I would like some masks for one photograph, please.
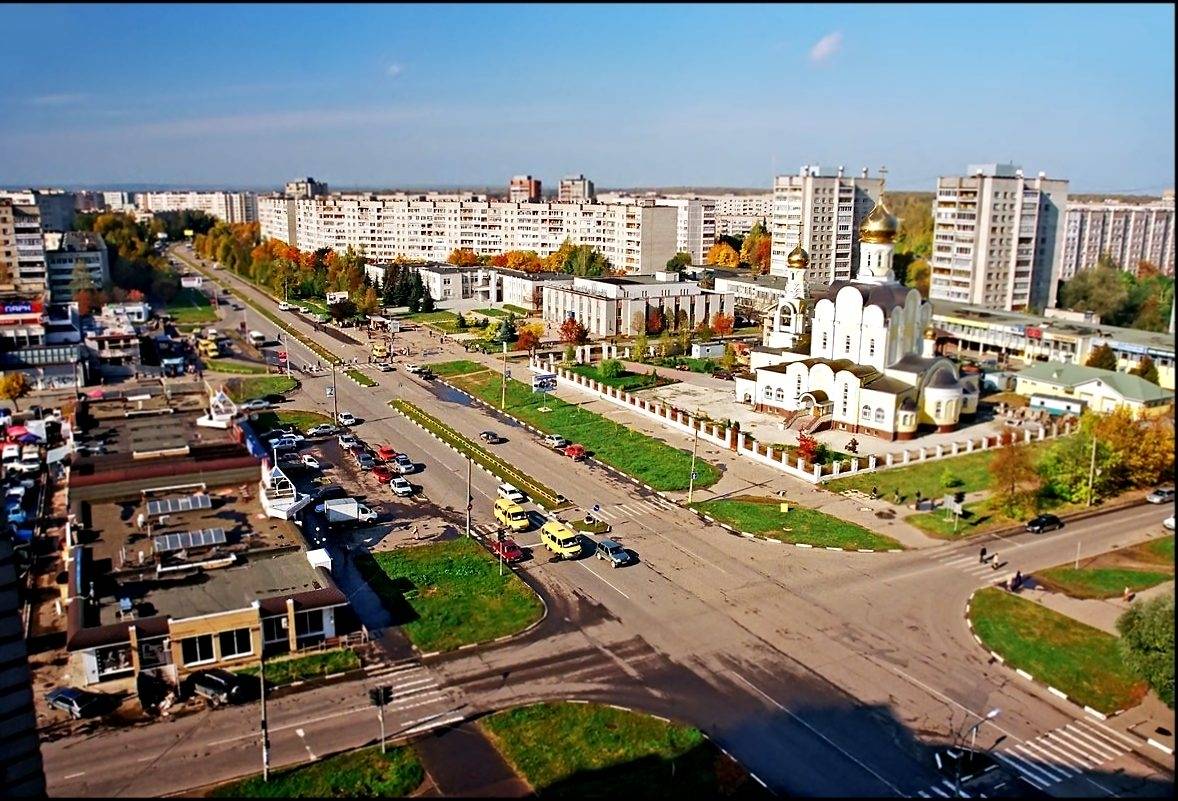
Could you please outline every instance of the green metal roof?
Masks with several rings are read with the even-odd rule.
[[[1017,376],[1070,389],[1093,380],[1100,380],[1127,400],[1145,403],[1173,398],[1173,393],[1163,389],[1139,376],[1103,369],[1059,362],[1045,362],[1033,364],[1017,372]]]

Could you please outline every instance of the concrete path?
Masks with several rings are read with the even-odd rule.
[[[476,723],[466,722],[455,727],[442,730],[415,743],[414,748],[434,785],[433,792],[426,791],[422,796],[449,797],[483,797],[516,798],[532,795],[531,787],[517,775]]]
[[[1081,599],[1073,598],[1062,593],[1052,592],[1038,587],[1019,593],[1024,597],[1035,601],[1048,608],[1119,637],[1116,627],[1116,621],[1132,604],[1145,601],[1159,596],[1173,594],[1175,585],[1174,581],[1169,581],[1136,594],[1130,603],[1119,597],[1108,599]]]

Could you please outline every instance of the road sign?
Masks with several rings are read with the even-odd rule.
[[[325,388],[326,390],[326,396],[329,397],[333,397],[334,395],[334,387],[329,386]]]
[[[284,351],[278,351],[277,355],[279,362],[285,362],[287,359],[287,351],[283,350]]]
[[[694,480],[693,481],[698,479],[698,476],[697,471],[692,471],[691,474],[691,480]]]
[[[592,511],[595,513],[600,512],[601,510],[600,504],[596,503],[592,506]]]
[[[339,303],[348,299],[350,293],[346,292],[329,292],[325,293],[325,297],[327,305],[332,305]]]
[[[203,276],[197,275],[186,275],[181,277],[181,286],[184,288],[201,288]]]

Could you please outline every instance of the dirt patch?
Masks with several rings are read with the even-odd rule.
[[[1150,540],[1142,543],[1080,560],[1080,568],[1106,568],[1131,569],[1174,574],[1174,561],[1158,547],[1165,540]]]

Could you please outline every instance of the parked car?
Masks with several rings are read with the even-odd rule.
[[[391,445],[385,444],[377,446],[376,455],[378,459],[385,462],[394,460],[398,454],[396,450]]]
[[[258,411],[270,409],[271,404],[267,401],[265,399],[257,398],[240,403],[238,408],[244,411]]]
[[[357,464],[360,469],[367,471],[373,470],[377,465],[375,459],[370,455],[366,453],[363,453],[357,457]]]
[[[314,469],[321,469],[321,464],[313,455],[306,454],[301,457],[301,464],[306,467]]]
[[[1162,523],[1163,527],[1174,532],[1175,528],[1175,518],[1173,514],[1163,520]]]
[[[432,380],[436,377],[433,371],[427,368],[423,368],[418,373],[419,377],[425,380]]]
[[[563,453],[574,460],[578,461],[584,459],[586,455],[585,448],[579,444],[570,444],[563,448]]]
[[[336,428],[329,424],[320,424],[314,426],[307,431],[307,435],[312,437],[325,436],[336,433]]]
[[[611,539],[603,539],[597,543],[596,552],[597,559],[605,559],[610,562],[611,568],[615,568],[629,564],[634,560],[629,552],[618,543]]]
[[[410,363],[405,365],[406,371],[412,374],[415,374],[420,372],[422,368],[418,364]]]
[[[415,472],[416,466],[408,456],[403,453],[398,453],[395,458],[393,463],[397,471],[402,474],[410,474]]]
[[[347,449],[359,443],[358,439],[353,434],[347,433],[338,435],[338,442],[341,447]]]
[[[393,366],[387,362],[381,362],[377,364],[377,368],[382,372],[389,372],[394,370]]]
[[[504,562],[513,563],[524,559],[524,552],[512,538],[505,538],[503,539],[492,539],[489,543],[490,550],[498,557],[502,558]]]
[[[246,687],[243,681],[237,676],[223,669],[214,668],[197,673],[191,678],[193,693],[204,698],[214,705],[229,703],[237,703],[246,700]]]
[[[386,464],[377,464],[371,471],[372,475],[377,479],[379,483],[390,483],[395,475],[393,468]]]
[[[279,311],[290,311],[295,307],[291,304],[286,302],[279,302],[278,307]]]
[[[287,400],[285,396],[279,393],[271,393],[264,396],[262,398],[272,405],[275,405],[283,403]]]
[[[508,483],[501,483],[497,488],[497,493],[499,497],[507,499],[516,503],[523,503],[527,501],[527,496],[517,488]]]
[[[542,441],[551,448],[556,449],[562,449],[571,444],[569,441],[562,436],[554,434],[549,434],[544,437]]]
[[[357,420],[350,412],[340,412],[337,419],[337,424],[345,426],[352,426],[357,424]]]
[[[274,439],[270,443],[271,448],[275,450],[292,450],[298,448],[299,442],[288,434]]]
[[[495,432],[491,431],[482,431],[479,436],[485,443],[492,444],[499,444],[503,439]]]
[[[91,717],[101,714],[105,701],[104,696],[84,690],[68,687],[55,687],[46,694],[46,700],[50,707],[64,711],[73,719],[80,719],[86,717]]]
[[[1025,530],[1029,532],[1037,534],[1062,528],[1064,524],[1060,518],[1051,514],[1042,514],[1028,521],[1025,525]]]
[[[396,495],[403,497],[407,497],[412,495],[414,491],[413,487],[408,481],[401,477],[397,476],[390,479],[389,486]]]
[[[1175,488],[1171,485],[1166,485],[1155,488],[1152,492],[1147,495],[1146,500],[1150,503],[1157,504],[1170,503],[1175,500]]]

